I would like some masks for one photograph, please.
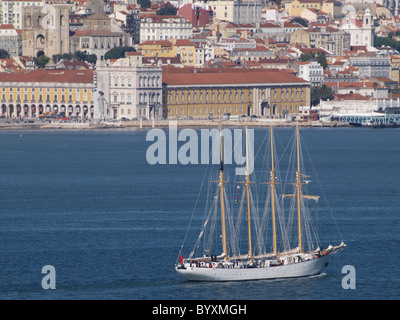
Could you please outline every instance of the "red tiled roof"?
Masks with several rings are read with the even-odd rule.
[[[130,56],[141,56],[142,54],[142,52],[140,51],[130,51],[125,53],[127,54],[125,55]]]
[[[334,100],[338,101],[345,100],[369,100],[369,98],[360,94],[356,93],[349,93],[345,94],[335,94],[334,96]]]
[[[84,30],[79,30],[78,32],[77,30],[73,36],[73,37],[77,37],[86,36],[91,37],[89,36],[98,37],[117,37],[121,36],[121,33],[116,32],[112,32],[108,30],[88,30],[82,31]]]
[[[139,45],[172,45],[171,41],[167,40],[148,40],[143,42]]]
[[[167,85],[202,85],[225,84],[241,84],[264,83],[293,83],[306,84],[308,82],[293,75],[276,70],[261,71],[251,71],[247,70],[238,72],[233,72],[231,71],[225,72],[184,73],[163,72],[163,83]]]
[[[191,40],[185,39],[177,39],[176,41],[176,45],[179,46],[192,46],[194,45],[193,42],[189,41]]]
[[[5,72],[0,73],[0,82],[42,82],[65,83],[93,83],[93,70],[35,70],[29,71],[23,70],[25,71],[17,71],[13,73],[9,73]]]
[[[368,88],[370,89],[374,87],[374,82],[370,81],[358,81],[356,82],[326,82],[325,84],[326,86],[331,87],[335,86],[341,88],[360,88],[360,89],[364,88]],[[378,84],[378,87],[382,87],[382,86]]]
[[[249,51],[247,52],[264,51],[271,51],[271,50],[263,46],[257,45],[256,44],[256,48],[241,48],[233,49],[233,51],[238,52],[245,52]]]
[[[0,24],[0,29],[14,29],[14,26],[11,24],[2,24],[1,26]]]

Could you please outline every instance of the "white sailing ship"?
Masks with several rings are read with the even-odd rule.
[[[296,135],[294,140],[295,166],[295,175],[291,184],[294,193],[286,194],[277,194],[278,174],[276,163],[273,129],[270,129],[270,160],[268,190],[265,200],[263,214],[259,214],[255,198],[253,197],[249,172],[247,122],[245,129],[246,137],[246,147],[247,167],[243,190],[236,215],[233,214],[234,209],[230,208],[225,185],[222,144],[222,131],[220,125],[220,155],[221,165],[219,173],[218,187],[210,206],[211,210],[205,215],[201,231],[192,251],[186,259],[181,256],[183,244],[175,268],[176,272],[188,280],[197,281],[231,281],[305,277],[319,274],[328,263],[331,256],[346,246],[343,242],[336,246],[329,245],[325,250],[319,245],[312,242],[319,236],[313,234],[315,229],[310,216],[306,215],[307,211],[307,202],[312,201],[318,202],[319,197],[306,194],[305,188],[309,181],[301,169],[301,150],[298,125],[296,129]],[[285,199],[289,200],[292,213],[285,214],[280,204],[284,203]],[[290,234],[294,234],[296,228],[297,234],[295,247],[290,248]],[[268,239],[267,230],[272,223],[272,235],[271,244],[267,246]],[[246,245],[246,253],[240,254],[240,245],[243,241]],[[220,236],[216,231],[216,221],[220,222],[222,231]],[[240,240],[244,229],[247,234],[244,241]],[[278,251],[278,227],[280,227],[279,247]],[[217,255],[215,250],[222,250],[222,253]],[[238,191],[235,202],[239,203]],[[241,226],[241,221],[245,221],[245,226]],[[195,255],[201,250],[201,255]],[[241,190],[239,185],[236,190]]]

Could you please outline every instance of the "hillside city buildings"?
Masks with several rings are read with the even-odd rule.
[[[55,114],[71,119],[203,119],[226,116],[250,116],[262,118],[290,118],[307,109],[316,108],[338,112],[352,106],[351,110],[382,110],[398,104],[400,72],[400,20],[397,1],[319,0],[286,0],[278,3],[255,0],[163,1],[105,0],[0,0],[0,116],[4,118],[33,119]],[[320,89],[330,93],[329,98],[317,96]]]

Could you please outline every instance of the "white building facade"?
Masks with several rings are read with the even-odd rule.
[[[142,64],[142,56],[135,52],[127,53],[127,57],[119,59],[111,65],[109,61],[99,61],[96,67],[97,81],[97,89],[103,98],[104,110],[104,118],[119,119],[160,119],[162,118],[162,70],[161,66],[146,66]]]
[[[299,77],[310,82],[311,82],[312,86],[318,86],[322,84],[323,82],[324,76],[323,67],[316,61],[308,61],[304,62],[296,62],[295,64],[295,68],[298,74],[296,75]]]
[[[140,25],[140,43],[150,40],[157,40],[180,39],[188,39],[192,37],[192,24],[184,18],[179,16],[173,17],[151,16],[142,18]]]

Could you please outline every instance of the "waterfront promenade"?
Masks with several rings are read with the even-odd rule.
[[[46,121],[38,120],[36,121],[4,121],[0,122],[0,130],[13,130],[54,129],[77,129],[81,130],[88,129],[101,129],[124,128],[147,128],[168,127],[171,120],[150,120],[142,121],[138,120],[134,121],[95,121],[73,122],[55,120],[51,121]],[[288,127],[295,126],[298,122],[301,126],[310,127],[339,127],[348,126],[348,124],[346,123],[334,121],[325,122],[319,121],[304,121],[300,122],[292,121],[288,121],[284,119],[252,119],[248,121],[248,125],[252,127],[268,127],[266,126]],[[219,123],[218,119],[214,120],[177,120],[178,127],[217,127]],[[235,127],[244,125],[246,121],[228,120],[222,120],[222,126],[227,127]]]

